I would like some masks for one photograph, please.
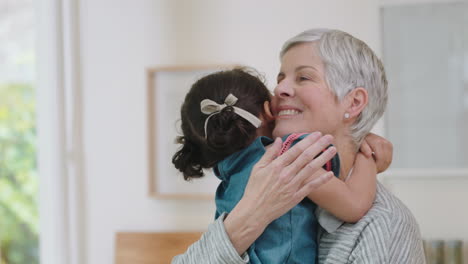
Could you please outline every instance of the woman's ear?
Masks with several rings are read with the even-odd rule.
[[[275,119],[272,113],[271,112],[270,103],[269,101],[265,101],[264,104],[264,117],[265,117],[267,122],[275,121],[273,120]]]
[[[368,103],[368,93],[366,89],[362,87],[357,87],[348,93],[346,96],[347,105],[345,114],[345,118],[348,119],[352,119],[358,117],[363,110],[367,105]]]

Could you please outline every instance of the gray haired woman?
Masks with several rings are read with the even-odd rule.
[[[343,181],[353,181],[353,178],[347,178],[354,165],[355,159],[363,140],[369,141],[371,149],[361,149],[368,154],[374,152],[378,167],[388,168],[389,161],[385,159],[383,154],[392,151],[391,143],[374,135],[366,137],[384,111],[387,103],[387,83],[383,65],[371,49],[362,41],[342,31],[325,29],[310,29],[286,41],[280,53],[281,65],[277,80],[278,82],[272,102],[272,110],[276,118],[273,137],[281,137],[290,133],[318,131],[332,135],[341,160],[340,177]],[[258,238],[269,223],[286,212],[304,198],[304,186],[296,186],[290,190],[276,190],[271,188],[283,170],[290,170],[297,157],[304,158],[298,153],[289,153],[286,158],[274,159],[272,152],[267,152],[253,170],[246,190],[242,199],[229,215],[223,215],[213,223],[199,241],[192,245],[185,253],[174,258],[173,263],[248,263],[248,257],[245,253],[246,249]],[[417,224],[410,211],[396,198],[377,182],[376,198],[372,207],[363,218],[356,223],[343,223],[323,210],[317,210],[318,222],[325,228],[319,238],[319,263],[424,263],[421,238]],[[320,185],[327,184],[325,178],[318,178],[315,185],[306,187],[319,199],[326,196]],[[315,143],[300,142],[303,149]],[[293,172],[304,177],[300,168],[295,168]],[[274,151],[277,145],[269,149]]]

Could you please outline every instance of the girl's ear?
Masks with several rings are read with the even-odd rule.
[[[346,101],[348,105],[347,105],[344,117],[346,119],[351,120],[358,117],[365,107],[367,106],[368,102],[368,93],[366,89],[362,87],[358,87],[350,91],[346,96]]]
[[[271,112],[270,103],[269,101],[265,101],[264,104],[264,117],[265,117],[267,122],[273,121],[274,119],[274,117]]]

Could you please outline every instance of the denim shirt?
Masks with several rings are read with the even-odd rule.
[[[252,244],[248,250],[251,264],[300,263],[315,263],[317,256],[317,220],[314,214],[317,205],[306,198],[282,216],[270,223],[260,237]],[[229,213],[236,205],[242,197],[253,167],[260,159],[266,151],[265,147],[274,141],[267,137],[259,137],[251,144],[246,148],[229,156],[217,164],[214,169],[216,176],[222,181],[217,189],[215,198],[216,206],[216,218],[220,215],[225,212]],[[308,135],[291,134],[283,138],[283,152]],[[339,159],[337,154],[328,165],[328,169],[332,169],[338,177],[339,171]]]

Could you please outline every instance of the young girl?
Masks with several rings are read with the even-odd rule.
[[[262,81],[244,68],[214,73],[202,78],[193,84],[181,108],[181,124],[183,136],[177,138],[177,142],[183,146],[173,157],[174,166],[182,172],[186,180],[203,177],[203,168],[213,168],[215,174],[221,181],[216,193],[216,217],[225,212],[229,213],[241,199],[251,171],[253,167],[265,152],[265,148],[272,143],[271,134],[274,119],[269,109],[270,93]],[[317,222],[314,212],[317,206],[309,199],[305,199],[284,215],[272,222],[248,250],[251,263],[311,263],[315,263],[317,254]],[[362,180],[374,182],[373,189],[361,190],[375,195],[375,181],[376,171],[372,161],[358,154],[352,175],[365,175]],[[292,134],[283,137],[283,152],[308,135]],[[355,200],[360,200],[350,195],[347,200],[351,208],[351,214],[344,221],[352,220],[357,221],[363,214],[362,210],[353,211]],[[338,177],[339,169],[339,159],[337,154],[326,166],[326,170],[333,171]],[[323,207],[336,214],[334,205],[338,202],[316,199],[319,206]],[[333,186],[326,192],[334,192],[343,199],[342,190]],[[337,178],[330,180],[340,182],[343,188],[347,188],[346,183]],[[336,151],[334,146],[325,151]],[[361,185],[355,179],[352,184]],[[365,211],[369,210],[371,201]],[[316,133],[309,136],[317,136]],[[361,186],[369,186],[368,183]]]

